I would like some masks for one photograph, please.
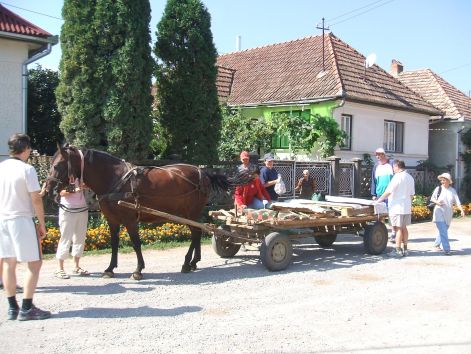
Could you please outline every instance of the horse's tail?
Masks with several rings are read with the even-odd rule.
[[[209,178],[210,184],[210,192],[211,196],[217,196],[229,192],[233,189],[238,185],[243,185],[249,183],[254,178],[248,172],[244,171],[242,172],[238,172],[235,176],[231,177],[221,174],[214,174],[206,172],[207,177]]]

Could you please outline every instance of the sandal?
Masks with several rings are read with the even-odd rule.
[[[88,276],[91,274],[86,270],[83,269],[79,267],[77,268],[73,271],[73,274],[81,276]]]
[[[69,279],[70,277],[70,276],[66,274],[64,270],[58,270],[54,273],[56,278],[63,279]]]

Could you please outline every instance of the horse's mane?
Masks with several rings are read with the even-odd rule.
[[[99,150],[93,149],[83,149],[82,151],[84,155],[84,157],[88,158],[90,162],[93,162],[95,155],[98,155],[103,160],[111,162],[113,164],[121,164],[125,162],[124,160],[117,157],[107,152]]]

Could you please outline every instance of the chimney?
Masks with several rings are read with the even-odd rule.
[[[240,51],[241,49],[241,37],[242,36],[238,35],[236,37],[236,51]]]
[[[394,59],[393,59],[391,64],[390,73],[392,76],[397,77],[398,77],[399,74],[403,72],[403,64],[400,62]]]

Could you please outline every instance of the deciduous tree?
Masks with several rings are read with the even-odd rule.
[[[59,127],[61,116],[57,108],[55,93],[59,80],[57,72],[37,65],[36,67],[28,71],[28,95],[27,110],[28,114],[27,123],[27,133],[31,138],[33,146],[37,149],[40,154],[52,155],[56,150],[57,143],[62,141],[63,137]]]

